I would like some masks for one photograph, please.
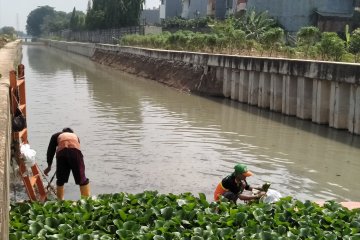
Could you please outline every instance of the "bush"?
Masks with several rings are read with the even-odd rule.
[[[334,32],[324,32],[321,37],[321,41],[320,42],[317,46],[319,53],[320,53],[323,60],[329,60],[340,61],[345,53],[346,53],[345,46],[345,42]]]
[[[349,44],[349,52],[353,54],[354,54],[355,60],[355,62],[357,62],[359,61],[360,53],[360,28],[359,28],[355,30],[354,30],[351,36]]]

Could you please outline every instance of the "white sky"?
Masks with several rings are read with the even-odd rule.
[[[25,32],[26,21],[28,16],[30,12],[39,6],[43,6],[48,5],[55,8],[56,11],[72,12],[74,6],[77,10],[85,12],[87,7],[88,0],[0,0],[0,28],[7,26],[11,26],[18,30]],[[145,0],[145,8],[149,8],[158,7],[160,4],[160,0]]]

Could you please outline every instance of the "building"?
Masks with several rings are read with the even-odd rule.
[[[160,18],[166,18],[178,16],[188,19],[199,17],[214,16],[219,19],[223,19],[230,15],[249,9],[254,9],[258,12],[262,12],[267,11],[269,15],[275,19],[289,32],[297,32],[301,27],[313,25],[318,26],[323,31],[331,31],[340,32],[344,30],[344,26],[348,23],[353,14],[356,1],[352,0],[162,0],[162,6],[160,10]]]
[[[241,7],[245,7],[247,10],[252,8],[259,12],[268,11],[269,15],[276,19],[287,31],[293,32],[297,32],[301,27],[313,25],[318,26],[323,31],[333,31],[340,32],[344,31],[344,27],[351,17],[352,17],[355,5],[355,0],[291,0],[237,0],[239,7],[240,2],[244,2]]]
[[[161,0],[160,11],[160,19],[164,19],[168,18],[179,17],[182,15],[182,0]]]
[[[141,12],[140,21],[146,25],[156,25],[160,24],[160,9],[158,8],[156,9],[145,9]]]
[[[182,9],[182,13],[181,17],[188,19],[194,18],[211,16],[215,16],[216,0],[183,0]]]

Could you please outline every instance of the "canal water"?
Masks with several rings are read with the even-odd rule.
[[[87,177],[91,180],[92,194],[123,192],[138,193],[147,190],[156,190],[161,193],[175,193],[190,192],[196,195],[201,192],[206,194],[208,200],[212,201],[213,191],[220,180],[233,171],[233,166],[237,163],[246,163],[254,175],[247,180],[251,184],[272,183],[272,188],[278,191],[284,196],[290,195],[299,200],[319,200],[360,201],[360,138],[349,133],[289,117],[225,99],[202,97],[181,92],[150,80],[140,78],[100,65],[80,56],[41,46],[23,46],[23,63],[26,69],[27,104],[29,139],[31,147],[37,151],[37,162],[43,170],[46,166],[46,151],[51,135],[65,127],[71,127],[78,134],[85,159]],[[79,199],[79,189],[70,175],[70,181],[65,186],[65,199]],[[50,174],[54,174],[55,164]]]

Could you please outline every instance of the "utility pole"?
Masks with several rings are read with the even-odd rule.
[[[0,0],[0,28],[2,25],[1,17],[2,15],[2,0]]]
[[[16,31],[20,31],[19,26],[19,15],[20,14],[16,13]]]

